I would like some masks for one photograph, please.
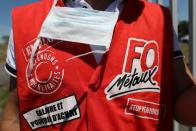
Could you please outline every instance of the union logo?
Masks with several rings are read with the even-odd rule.
[[[158,82],[157,73],[159,69],[159,47],[155,40],[148,41],[140,39],[132,38],[131,37],[128,41],[127,47],[124,60],[122,71],[122,73],[117,75],[105,89],[104,91],[108,100],[111,100],[115,98],[139,92],[156,92],[160,93],[160,87]]]
[[[29,88],[33,91],[40,94],[51,94],[58,90],[62,83],[64,75],[64,70],[58,59],[55,57],[55,53],[49,50],[42,50],[44,51],[39,51],[36,55],[36,57],[34,61],[34,65],[30,75],[28,75],[29,65],[29,64],[27,65],[26,72],[26,77],[28,85]]]

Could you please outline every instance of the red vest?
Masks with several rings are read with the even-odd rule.
[[[84,56],[68,61],[66,60],[77,55],[91,51],[88,45],[77,43],[65,42],[57,43],[60,41],[47,39],[42,39],[42,43],[39,47],[34,62],[34,66],[30,76],[27,75],[29,64],[28,64],[35,38],[37,37],[43,22],[52,6],[53,0],[43,0],[39,2],[13,9],[13,27],[16,59],[19,103],[20,123],[21,130],[28,131],[35,129],[42,131],[70,130],[71,131],[133,131],[153,131],[157,130],[162,131],[172,131],[173,125],[172,99],[173,77],[172,68],[173,50],[172,25],[170,16],[168,10],[155,4],[149,3],[143,0],[127,0],[123,10],[116,25],[111,45],[109,50],[104,56],[100,64],[96,64],[96,60],[92,54]]]

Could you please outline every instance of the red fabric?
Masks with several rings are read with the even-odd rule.
[[[72,95],[75,95],[80,111],[80,117],[73,120],[39,128],[36,130],[43,131],[47,130],[56,131],[60,130],[83,131],[87,130],[92,131],[123,131],[127,130],[134,131],[172,131],[173,126],[172,123],[173,118],[172,107],[172,84],[173,80],[172,71],[173,40],[172,35],[172,26],[171,19],[167,10],[157,5],[140,0],[128,0],[116,26],[109,52],[105,54],[100,64],[96,64],[93,54],[67,61],[67,59],[83,53],[90,52],[90,47],[84,44],[67,42],[51,46],[60,41],[45,42],[39,49],[35,59],[33,72],[31,78],[36,78],[36,81],[41,80],[48,82],[52,81],[56,88],[56,84],[60,86],[56,89],[48,88],[44,89],[43,87],[39,88],[35,85],[29,87],[29,81],[33,79],[28,79],[26,73],[28,69],[29,52],[34,42],[29,42],[38,36],[42,23],[50,10],[53,0],[44,0],[39,2],[25,6],[15,8],[13,11],[13,26],[17,71],[19,104],[21,131],[28,131],[32,130],[30,126],[24,117],[24,114],[34,109]],[[117,85],[119,92],[123,90],[130,90],[125,86],[131,83],[134,88],[134,83],[130,81],[131,77],[130,72],[133,76],[134,69],[140,73],[151,71],[158,69],[151,78],[151,82],[159,87],[161,92],[149,91],[144,90],[139,92],[132,92],[124,93],[111,99],[107,99],[109,93],[116,93],[112,91],[116,88],[111,86],[113,81],[124,73],[128,73],[130,78],[125,82],[123,86]],[[142,82],[135,88],[140,88],[147,84]],[[48,58],[41,60],[42,54]],[[54,61],[50,60],[51,56],[55,56]],[[51,77],[56,79],[50,80],[49,75],[52,74]],[[62,83],[53,81],[58,81],[63,78]],[[146,56],[151,52],[153,55]],[[149,112],[152,108],[154,112]],[[144,40],[145,42],[137,40]],[[158,116],[156,113],[158,109]],[[149,82],[150,80],[145,80]]]
[[[58,4],[57,2],[58,6],[62,6],[62,7],[66,5],[64,4],[63,0],[58,0]]]

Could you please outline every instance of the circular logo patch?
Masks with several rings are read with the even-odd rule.
[[[32,70],[30,76],[28,77],[29,63],[27,66],[26,72],[26,76],[29,88],[35,92],[41,94],[49,94],[53,93],[58,90],[59,87],[61,86],[64,75],[64,70],[58,59],[57,59],[52,51],[45,50],[45,51],[38,52],[36,55],[37,55],[34,61],[34,65]]]

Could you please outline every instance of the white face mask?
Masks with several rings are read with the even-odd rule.
[[[113,36],[113,32],[119,13],[118,11],[114,12],[109,12],[94,10],[83,8],[81,8],[59,7],[53,6],[48,16],[44,22],[39,35],[40,37],[44,37],[58,40],[74,42],[87,44],[92,45],[106,46],[106,48],[108,48],[111,42],[112,36]]]
[[[116,11],[114,12],[110,12],[94,10],[83,8],[58,7],[55,6],[58,0],[54,0],[53,6],[52,7],[48,15],[43,24],[37,39],[35,43],[33,48],[32,53],[30,60],[30,69],[34,68],[33,67],[33,59],[36,51],[40,43],[41,36],[42,37],[52,39],[54,39],[64,41],[74,42],[87,44],[91,45],[102,46],[106,47],[108,49],[111,43],[112,38],[115,25],[117,21],[119,15],[119,11],[117,9],[118,3],[117,1]]]

